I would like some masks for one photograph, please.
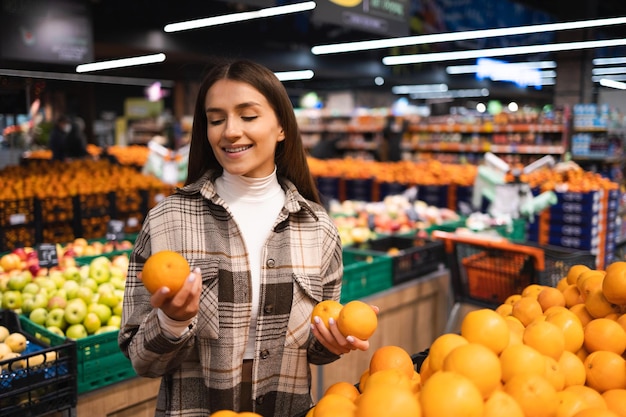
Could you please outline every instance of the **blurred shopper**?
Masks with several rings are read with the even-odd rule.
[[[66,158],[66,139],[72,128],[70,119],[65,115],[60,115],[55,122],[54,126],[51,131],[49,141],[49,147],[52,152],[52,160],[64,161]]]

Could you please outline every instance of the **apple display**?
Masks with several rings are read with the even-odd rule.
[[[92,312],[96,314],[99,318],[102,324],[107,323],[113,314],[112,309],[107,305],[99,303],[92,303],[88,305],[88,312]]]
[[[7,286],[9,290],[13,290],[20,291],[29,283],[33,281],[33,276],[31,272],[26,270],[27,271],[20,271],[19,273],[10,275],[9,282],[8,280]]]
[[[87,277],[81,281],[81,286],[86,287],[91,289],[94,293],[97,292],[98,287],[98,283],[92,278],[91,277]]]
[[[88,333],[85,327],[82,323],[77,323],[69,326],[68,327],[65,331],[65,335],[69,338],[74,339],[80,339],[88,336]]]
[[[73,265],[75,266],[68,266],[63,269],[62,276],[67,280],[69,280],[80,281],[82,277],[81,278],[80,270],[77,266]]]
[[[49,309],[45,324],[47,328],[53,326],[58,328],[62,330],[66,328],[67,324],[65,320],[65,308],[54,308],[50,310]]]
[[[73,298],[78,299],[82,299],[87,305],[91,303],[94,297],[94,292],[91,288],[87,286],[81,285],[76,291],[76,296]]]
[[[94,279],[96,283],[101,284],[108,281],[110,277],[110,272],[111,260],[104,256],[99,256],[91,261],[89,267],[89,276]]]
[[[96,332],[101,327],[102,323],[98,315],[94,312],[88,312],[84,319],[82,323],[88,334],[92,334]]]
[[[17,310],[21,309],[22,305],[22,292],[14,290],[10,290],[6,291],[2,294],[2,308],[13,310]]]
[[[41,326],[45,327],[48,314],[48,310],[46,308],[40,307],[41,308],[36,308],[31,311],[29,315],[29,319],[35,323]]]
[[[26,284],[22,290],[22,292],[23,294],[28,293],[36,294],[38,293],[40,289],[39,285],[35,282],[30,282]]]
[[[67,281],[63,284],[63,288],[66,292],[67,296],[67,300],[72,299],[77,297],[78,289],[80,288],[80,284],[76,281],[70,280],[68,281]]]
[[[56,290],[56,285],[52,279],[48,277],[35,277],[33,281],[34,282],[42,289],[46,289],[49,294]]]
[[[65,309],[65,313],[64,317],[66,322],[71,325],[77,324],[82,322],[85,318],[87,314],[87,304],[80,298],[76,298],[67,302]]]

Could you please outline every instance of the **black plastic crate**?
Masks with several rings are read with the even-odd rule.
[[[0,361],[0,365],[3,369],[0,374],[0,414],[4,417],[32,417],[66,411],[69,415],[71,410],[76,407],[77,399],[77,354],[75,342],[65,338],[61,344],[52,345],[36,338],[36,336],[23,331],[21,324],[22,317],[9,310],[0,310],[0,324],[8,328],[10,332],[18,332],[24,334],[27,339],[27,347],[18,358]],[[43,355],[50,360],[43,362],[41,360]]]
[[[0,228],[30,224],[34,224],[35,220],[35,198],[24,198],[26,199],[5,200],[0,198]]]
[[[75,216],[74,211],[74,199],[71,195],[64,197],[55,197],[35,198],[35,208],[37,212],[38,221],[44,224],[63,222],[72,222]]]
[[[75,216],[81,219],[97,217],[97,218],[111,215],[114,201],[114,193],[94,193],[92,194],[80,194],[74,197],[74,210]]]
[[[530,246],[537,247],[543,250],[544,254],[544,271],[538,271],[537,280],[539,284],[556,287],[559,280],[566,276],[571,267],[578,264],[586,265],[591,269],[596,269],[596,256],[590,252],[586,251],[552,245],[538,244],[531,242],[524,243]]]
[[[37,236],[35,224],[31,224],[10,226],[0,226],[0,252],[5,252],[10,251],[18,247],[33,246],[37,243]]]
[[[370,240],[358,246],[361,249],[383,252],[393,257],[393,273],[392,277],[394,285],[425,275],[438,269],[440,264],[444,262],[445,258],[445,252],[443,243],[439,241],[418,237],[397,236],[393,235]]]

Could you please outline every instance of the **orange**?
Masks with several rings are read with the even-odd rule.
[[[476,385],[468,378],[455,372],[441,371],[431,375],[422,387],[420,395],[420,400],[422,408],[422,415],[425,417],[456,417],[460,416],[469,417],[483,417],[484,405],[482,394]],[[391,414],[382,413],[377,417]]]
[[[525,328],[523,324],[516,318],[512,316],[508,316],[504,318],[510,330],[510,337],[509,344],[522,343],[523,332]]]
[[[626,389],[626,360],[616,353],[608,351],[596,351],[590,353],[584,361],[586,372],[586,385],[602,393],[607,390],[614,389]]]
[[[594,291],[602,289],[602,284],[604,277],[604,273],[597,271],[592,271],[581,274],[577,285],[580,291],[582,299],[586,300],[590,293]]]
[[[588,266],[582,264],[578,264],[570,267],[566,276],[567,281],[570,285],[572,284],[576,284],[578,279],[579,275],[583,272],[591,270]]]
[[[343,395],[332,393],[321,397],[314,408],[313,417],[353,417],[356,409],[355,403],[351,400]]]
[[[564,306],[552,306],[550,307],[549,307],[543,311],[544,316],[547,316],[561,312],[568,311],[570,309]]]
[[[220,410],[210,414],[212,415],[210,416],[217,417],[233,417],[238,415],[238,413],[234,411],[230,410]]]
[[[513,397],[518,403],[526,416],[539,417],[554,417],[557,411],[558,403],[557,391],[543,375],[534,373],[519,373],[504,383],[504,391]]]
[[[606,269],[606,274],[602,285],[602,289],[608,301],[614,304],[626,304],[626,262],[620,261],[610,264]]]
[[[382,386],[391,386],[397,389],[404,389],[413,392],[414,386],[412,383],[412,379],[407,377],[408,376],[399,369],[393,368],[381,370],[370,375],[369,376],[365,385],[361,390],[362,394]]]
[[[530,297],[523,297],[513,305],[512,315],[517,318],[526,326],[532,321],[538,317],[542,315],[543,311],[541,306],[536,298]]]
[[[190,273],[190,266],[188,262],[180,253],[168,250],[163,250],[150,255],[144,264],[141,277],[143,284],[150,293],[154,293],[162,287],[167,287],[170,291],[168,295],[173,296],[180,290]]]
[[[505,383],[518,374],[523,373],[533,373],[543,375],[546,369],[546,361],[545,356],[533,348],[524,344],[514,344],[505,348],[499,356],[501,364],[502,374],[502,381]]]
[[[569,311],[560,311],[546,317],[546,322],[554,324],[562,331],[564,338],[564,349],[572,352],[576,352],[583,346],[584,338],[584,333],[583,326],[577,316],[573,313]]]
[[[595,407],[593,408],[587,408],[580,411],[573,415],[573,417],[620,417],[612,411],[605,408],[599,407]]]
[[[626,347],[626,333],[619,323],[610,319],[602,318],[598,318],[589,322],[584,329],[584,348],[590,353],[600,350],[604,350],[613,352],[619,355],[623,354]]]
[[[511,315],[512,309],[512,304],[503,303],[498,306],[495,310],[497,313],[504,317]]]
[[[581,293],[579,289],[576,284],[571,284],[563,290],[563,294],[566,302],[566,306],[570,308],[575,305],[583,303],[584,301],[582,298]]]
[[[574,416],[577,412],[588,408],[588,407],[584,399],[577,396],[575,393],[567,391],[561,391],[557,392],[558,404],[557,411],[555,417],[570,417]]]
[[[363,371],[359,379],[359,384],[358,388],[360,392],[364,392],[363,391],[365,388],[367,381],[368,377],[369,379],[370,373],[369,368]]]
[[[606,402],[600,393],[594,389],[585,385],[574,385],[567,387],[563,390],[565,391],[574,393],[577,397],[582,399],[588,408],[597,407],[606,407]]]
[[[358,300],[353,300],[344,305],[339,314],[337,321],[337,326],[342,335],[346,336],[353,336],[361,340],[366,340],[370,338],[376,330],[378,323],[377,315],[370,305]]]
[[[315,408],[313,406],[312,409],[311,407],[307,413],[306,413],[305,417],[313,417],[314,415]]]
[[[352,384],[348,382],[344,381],[339,381],[332,384],[328,387],[324,393],[325,396],[332,393],[342,395],[354,401],[360,394],[359,390]]]
[[[525,417],[522,409],[515,399],[505,392],[500,390],[493,392],[489,398],[485,401],[483,417]]]
[[[538,321],[530,324],[525,328],[522,339],[523,343],[534,348],[541,353],[556,360],[559,358],[565,349],[565,339],[563,331],[555,324],[545,321]]]
[[[329,326],[329,319],[331,318],[336,321],[343,306],[340,302],[335,300],[329,299],[320,302],[315,305],[312,311],[311,318],[311,323],[314,323],[314,318],[319,317],[322,321],[327,329]]]
[[[431,369],[430,364],[430,358],[431,357],[427,356],[422,363],[419,372],[421,382],[422,386],[428,378],[432,375],[434,371]]]
[[[558,289],[553,287],[546,286],[537,294],[537,300],[541,306],[544,312],[549,308],[555,306],[560,306],[565,307],[565,298],[562,292]]]
[[[626,417],[626,389],[610,389],[602,393],[602,396],[605,400],[608,409],[616,413],[620,417]]]
[[[587,309],[586,305],[584,303],[581,303],[570,307],[570,311],[577,315],[580,320],[582,325],[585,326],[589,321],[593,320],[593,318]]]
[[[585,299],[584,303],[589,313],[592,317],[597,318],[605,317],[612,313],[617,313],[621,311],[619,305],[613,304],[608,301],[605,296],[601,288],[595,288],[588,293]]]
[[[523,296],[520,294],[512,294],[505,299],[504,304],[508,304],[512,305]]]
[[[442,369],[445,357],[456,347],[469,343],[465,337],[455,333],[444,333],[436,338],[432,343],[430,347],[428,356],[430,369],[433,371],[438,371]]]
[[[622,314],[617,318],[616,322],[621,325],[625,332],[626,330],[626,314]]]
[[[400,347],[393,345],[385,345],[375,350],[371,358],[370,357],[369,370],[370,376],[379,371],[387,369],[398,369],[410,379],[412,378],[415,368],[410,355],[407,351]]]
[[[393,386],[387,386],[381,385],[362,394],[356,402],[356,409],[353,417],[378,417],[382,416],[407,417],[422,417],[422,411],[418,399],[411,391],[399,389]]]
[[[568,351],[564,351],[558,361],[560,370],[564,376],[564,388],[573,385],[584,385],[586,380],[586,371],[584,363],[575,353]]]
[[[566,287],[570,285],[567,280],[567,277],[562,277],[557,283],[556,288],[562,292]]]
[[[483,308],[468,312],[461,322],[461,334],[468,342],[482,344],[498,354],[509,344],[510,338],[510,331],[505,319],[492,309]],[[518,304],[521,300],[528,299],[523,297],[514,306]]]
[[[539,293],[543,290],[544,286],[543,286],[539,284],[530,284],[523,288],[521,295],[523,297],[531,297],[536,299]]]
[[[261,417],[263,416],[257,413],[246,411],[242,412],[240,412],[236,414],[237,416],[242,417]]]
[[[468,343],[455,348],[445,357],[442,370],[454,372],[464,375],[474,382],[480,391],[484,399],[488,398],[495,389],[499,387],[502,375],[501,364],[498,356],[490,349],[482,344],[474,343]]]
[[[565,386],[565,376],[561,369],[558,361],[551,357],[546,356],[546,371],[544,375],[546,378],[557,391],[561,391]]]

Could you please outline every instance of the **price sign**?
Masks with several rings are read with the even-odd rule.
[[[58,265],[58,255],[56,245],[51,243],[42,243],[37,246],[37,253],[39,265],[44,268],[49,268]]]
[[[125,237],[124,229],[125,223],[120,220],[110,220],[107,225],[106,239],[110,241],[122,241]]]

